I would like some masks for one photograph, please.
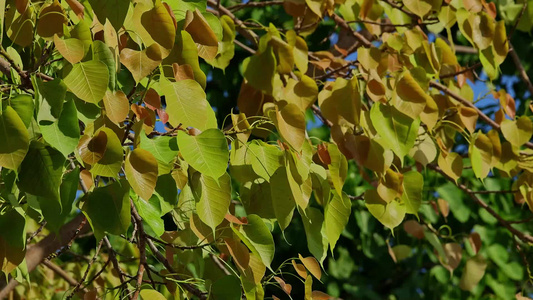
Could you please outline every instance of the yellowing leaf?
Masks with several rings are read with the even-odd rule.
[[[459,285],[460,288],[464,290],[470,291],[475,288],[484,275],[487,265],[487,263],[483,256],[479,254],[467,260]]]
[[[528,116],[522,116],[513,121],[506,119],[501,123],[501,130],[505,138],[513,145],[519,147],[521,146],[530,140],[533,134],[533,123]]]
[[[184,30],[188,32],[191,36],[196,44],[198,49],[198,55],[208,61],[214,60],[218,52],[218,46],[219,48],[218,40],[215,34],[209,25],[206,19],[198,9],[194,11],[187,11],[186,17],[185,19]]]
[[[54,0],[54,2],[48,5],[41,9],[37,23],[37,34],[44,38],[52,39],[56,33],[59,36],[63,36],[63,25],[67,23],[67,19],[64,14],[64,10],[58,0]]]
[[[288,227],[292,219],[295,207],[297,202],[296,198],[302,198],[302,194],[301,192],[288,171],[288,169],[284,167],[279,167],[271,177],[270,180],[271,193],[275,216],[282,231]]]
[[[0,167],[9,168],[7,169],[17,170],[28,151],[29,145],[29,135],[24,124],[14,109],[7,105],[0,114],[0,140],[2,141],[0,144]]]
[[[286,34],[286,38],[288,43],[293,49],[294,62],[296,66],[302,74],[306,74],[308,67],[308,48],[307,44],[304,39],[299,36],[297,36],[294,30],[289,30]]]
[[[129,102],[126,96],[123,92],[119,90],[114,92],[107,90],[103,98],[104,108],[105,106],[106,115],[112,122],[118,125],[119,123],[124,121],[127,117],[129,112]]]
[[[405,206],[406,210],[406,213],[418,215],[418,211],[422,203],[422,193],[424,185],[424,179],[421,173],[414,171],[409,171],[403,174],[403,193],[401,197],[401,200]]]
[[[393,201],[389,203],[380,198],[380,197],[376,190],[372,189],[368,189],[364,194],[365,204],[371,214],[379,221],[385,226],[392,230],[402,222],[404,218],[406,211],[406,206],[401,204],[397,201]]]
[[[65,59],[69,61],[71,64],[75,64],[79,62],[84,57],[85,53],[85,44],[81,40],[73,38],[67,39],[61,39],[56,35],[54,35],[54,43],[57,49]]]
[[[471,160],[472,168],[476,177],[481,179],[485,178],[488,174],[492,166],[492,144],[489,138],[485,134],[478,132],[474,134],[473,133],[469,151],[469,155]]]
[[[300,151],[302,147],[305,140],[305,118],[303,113],[295,104],[289,103],[284,106],[279,110],[277,105],[276,108],[274,122],[278,130],[285,141],[286,141],[294,148],[298,151]]]
[[[160,0],[156,0],[154,3],[154,7],[144,12],[140,19],[140,23],[148,35],[142,34],[144,31],[141,32],[144,44],[148,46],[152,46],[154,42],[161,46],[160,50],[161,54],[160,60],[169,55],[171,49],[173,48],[176,34],[176,28],[173,20],[169,12]]]
[[[101,24],[105,24],[107,18],[113,26],[117,31],[120,30],[123,25],[125,19],[128,12],[131,1],[129,0],[88,0],[98,20]]]
[[[161,58],[162,56],[160,48],[155,44],[152,44],[151,46],[141,51],[134,50],[127,48],[123,49],[120,54],[120,60],[123,65],[130,71],[136,82],[140,81],[151,73],[161,62]]]
[[[397,96],[395,106],[399,111],[414,119],[418,118],[421,113],[424,109],[426,105],[428,95],[420,86],[411,74],[410,72],[405,72],[401,78],[396,85],[395,92]]]
[[[406,7],[408,9],[412,12],[420,17],[423,17],[432,11],[436,11],[435,12],[439,11],[440,5],[441,5],[441,1],[431,0],[404,0],[403,3]]]
[[[461,121],[466,128],[472,133],[475,131],[476,123],[477,123],[478,115],[477,110],[473,108],[462,106],[458,108],[458,114]]]
[[[235,25],[232,19],[226,15],[224,15],[219,19],[223,29],[223,36],[222,41],[219,41],[218,48],[218,53],[213,61],[208,61],[208,63],[214,66],[223,70],[230,64],[230,62],[234,55],[234,51],[235,45],[234,46],[235,32]]]
[[[354,125],[359,125],[359,117],[361,110],[361,102],[359,86],[357,82],[357,79],[347,80],[343,78],[337,78],[330,90],[324,89],[319,93],[318,97],[319,105],[324,116],[334,124],[340,124],[346,121]]]
[[[191,136],[181,131],[178,132],[178,146],[182,155],[187,163],[198,171],[208,176],[218,179],[226,172],[229,156],[228,146],[224,135],[219,129],[209,129],[196,136]]]
[[[499,20],[496,24],[494,31],[493,45],[494,51],[494,59],[496,66],[499,66],[505,59],[509,50],[509,41],[508,43],[504,20]]]
[[[106,147],[105,151],[102,157],[96,163],[91,166],[90,172],[94,175],[98,175],[108,177],[117,177],[122,165],[123,159],[123,151],[122,147],[121,142],[116,133],[112,129],[105,127],[100,128],[95,134],[95,136],[100,135],[100,132],[105,132],[107,140]]]
[[[438,163],[439,167],[449,176],[455,180],[459,179],[462,173],[463,167],[462,157],[458,154],[454,152],[451,152],[444,157],[443,153],[439,154]]]
[[[183,80],[176,82],[171,82],[164,79],[161,83],[161,89],[163,94],[166,98],[167,105],[166,110],[169,116],[169,123],[176,127],[181,124],[185,127],[193,127],[200,130],[204,130],[217,127],[217,122],[214,112],[206,98],[206,94],[198,83],[192,80]]]
[[[305,279],[306,277],[307,279],[307,272],[305,266],[301,264],[296,263],[296,261],[295,260],[291,260],[291,262],[295,270],[299,276]]]
[[[260,280],[264,274],[265,266],[269,267],[273,259],[275,247],[273,237],[265,223],[259,216],[252,214],[247,216],[248,224],[242,225],[238,231],[233,227],[232,228],[234,231],[254,254],[250,256],[250,264],[249,266],[255,275],[262,275],[259,277],[253,276],[255,279]],[[255,260],[260,257],[260,262]],[[260,265],[261,261],[263,266]]]
[[[64,82],[69,89],[79,98],[87,102],[93,103],[97,104],[104,96],[108,85],[109,73],[108,69],[104,63],[94,60],[82,62],[76,64],[71,67],[67,66],[64,70],[65,73]]]
[[[144,200],[148,201],[151,197],[155,188],[158,174],[158,166],[157,161],[151,153],[138,147],[128,154],[125,163],[125,171],[128,181],[135,192]]]
[[[34,34],[33,29],[32,18],[33,8],[30,6],[25,12],[24,14],[20,14],[17,10],[13,9],[8,10],[7,13],[5,23],[7,27],[6,33],[10,40],[16,44],[22,47],[27,47],[32,43]]]
[[[250,257],[250,253],[246,246],[237,239],[229,238],[224,240],[225,244],[227,247],[229,252],[232,257],[235,264],[239,267],[242,272],[249,266]]]

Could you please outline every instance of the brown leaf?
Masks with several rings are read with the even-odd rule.
[[[107,117],[114,123],[118,125],[119,123],[124,121],[127,117],[129,112],[129,102],[126,96],[123,92],[119,90],[114,92],[107,90],[103,98],[104,105]]]
[[[98,162],[104,155],[106,150],[107,144],[107,134],[103,131],[99,131],[97,135],[91,138],[90,136],[84,135],[80,140],[77,148],[79,152],[80,156],[85,163],[92,165]]]
[[[437,204],[439,208],[440,213],[445,217],[446,219],[449,214],[449,203],[445,200],[440,198],[437,200]]]
[[[215,34],[209,25],[207,21],[200,11],[197,8],[194,12],[189,10],[187,12],[185,19],[184,30],[188,32],[191,36],[194,41],[197,45],[198,51],[198,55],[208,61],[215,59],[218,51],[218,40]]]
[[[318,262],[314,257],[310,256],[305,258],[300,255],[302,254],[298,254],[299,260],[303,263],[306,268],[313,276],[319,280],[321,279],[321,275],[322,273],[321,268]]]
[[[238,240],[234,239],[225,239],[224,241],[227,247],[229,252],[233,259],[235,264],[243,271],[249,266],[250,258],[250,253],[247,247],[242,243]]]
[[[177,82],[178,81],[183,80],[190,79],[194,80],[194,73],[193,69],[191,65],[187,64],[180,65],[176,63],[173,63],[172,65],[174,76]]]
[[[278,276],[274,276],[274,278],[278,283],[283,291],[289,295],[291,295],[290,294],[292,290],[292,285],[285,283],[285,281],[279,277]]]
[[[67,19],[64,14],[64,10],[58,0],[54,0],[54,2],[45,7],[40,11],[39,18],[37,24],[37,33],[42,37],[46,39],[52,39],[55,33],[59,36],[63,36],[63,25],[67,23]]]
[[[468,239],[470,243],[472,248],[476,254],[478,253],[480,249],[482,244],[480,235],[476,232],[474,232],[469,235]]]
[[[414,220],[409,220],[405,222],[404,221],[403,227],[406,232],[414,237],[418,239],[423,239],[424,237],[424,228],[421,224]]]
[[[296,263],[296,261],[295,260],[291,260],[291,262],[294,268],[298,275],[304,279],[306,279],[308,274],[304,266],[304,265]]]
[[[75,14],[79,17],[77,18],[83,19],[84,17],[84,12],[85,8],[84,7],[81,3],[76,0],[66,0],[67,3]]]
[[[85,186],[86,190],[90,190],[94,184],[94,182],[91,174],[88,170],[84,169],[85,170],[81,170],[80,174],[80,178]]]

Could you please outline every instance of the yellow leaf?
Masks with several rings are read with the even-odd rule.
[[[504,119],[501,125],[501,130],[505,138],[513,145],[519,147],[527,142],[531,139],[533,132],[533,123],[528,116],[523,116],[512,121],[513,120]]]
[[[427,99],[429,97],[426,93],[414,78],[410,72],[405,72],[401,78],[398,82],[395,88],[395,93],[397,96],[395,105],[398,110],[410,117],[414,119],[418,118],[421,113],[424,109],[426,105]]]
[[[295,104],[289,103],[282,107],[276,106],[275,109],[275,116],[273,119],[275,124],[283,139],[287,141],[292,147],[298,151],[300,151],[302,147],[305,140],[305,118],[303,113]]]
[[[319,280],[321,279],[321,275],[322,273],[321,268],[318,262],[314,257],[310,256],[305,258],[300,254],[298,254],[298,256],[300,260],[313,276]]]
[[[438,163],[439,167],[443,170],[443,172],[452,178],[457,181],[457,179],[461,177],[463,166],[462,157],[458,154],[454,152],[450,152],[446,157],[442,152],[439,154]]]
[[[289,30],[286,34],[286,39],[289,44],[293,49],[294,62],[296,66],[302,74],[306,74],[308,67],[308,48],[307,44],[303,38],[297,35],[294,30]]]
[[[114,123],[118,125],[119,123],[124,121],[127,117],[129,112],[129,102],[126,96],[123,92],[119,90],[114,92],[107,90],[105,95],[103,98],[104,105],[106,112],[107,117]]]
[[[81,40],[73,38],[67,39],[61,39],[56,35],[54,35],[54,43],[57,49],[64,58],[72,64],[79,62],[84,57],[85,53],[85,49],[84,44]]]

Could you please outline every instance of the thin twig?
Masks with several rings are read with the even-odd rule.
[[[95,253],[93,257],[90,262],[89,262],[85,271],[82,277],[79,282],[75,285],[74,289],[71,291],[67,297],[67,299],[71,299],[75,293],[79,290],[81,286],[86,279],[92,265],[96,260],[97,258],[103,243],[103,240],[101,240],[98,245]]]
[[[281,1],[277,0],[279,1],[266,1],[254,2],[250,1],[246,3],[243,3],[228,7],[228,10],[232,11],[233,13],[239,10],[246,8],[251,8],[264,7],[278,5],[282,5],[285,1]]]
[[[30,235],[27,239],[26,244],[28,244],[43,230],[47,223],[46,219],[45,221],[43,221],[38,229]]]

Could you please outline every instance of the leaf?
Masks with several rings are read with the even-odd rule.
[[[306,74],[308,67],[308,48],[307,44],[303,38],[299,36],[297,36],[294,30],[289,30],[286,34],[286,38],[288,43],[293,49],[293,53],[295,65],[299,69],[302,74]]]
[[[507,36],[506,32],[505,23],[502,19],[496,23],[494,31],[493,45],[494,49],[494,59],[496,66],[499,66],[505,59],[509,51],[509,44],[507,41]]]
[[[186,127],[193,127],[202,131],[211,128],[217,128],[217,123],[216,118],[213,110],[206,99],[206,94],[198,83],[192,80],[184,80],[176,82],[171,82],[165,79],[161,85],[162,92],[166,98],[167,105],[166,110],[169,116],[169,123],[176,127],[181,123]]]
[[[136,23],[136,25],[142,25],[142,29],[139,33],[143,41],[146,46],[152,46],[153,41],[163,48],[160,51],[162,55],[160,59],[166,58],[170,52],[174,45],[176,33],[176,28],[172,17],[169,12],[160,0],[156,0],[154,3],[154,7],[144,12],[140,18],[140,24]]]
[[[108,82],[108,89],[115,92],[116,80],[116,70],[119,63],[114,60],[118,60],[118,54],[116,57],[111,50],[107,45],[97,39],[96,41],[94,41],[92,46],[93,48],[93,59],[99,61],[105,64],[108,70],[109,77]]]
[[[384,105],[376,102],[371,109],[370,116],[375,129],[383,139],[382,140],[383,144],[394,152],[402,162],[404,157],[414,145],[417,136],[420,119],[413,119],[403,114],[393,107],[388,105]]]
[[[307,240],[307,246],[311,254],[322,264],[327,255],[328,240],[327,240],[323,224],[324,222],[324,217],[321,212],[321,211],[316,208],[312,207],[307,207],[305,213],[301,214],[301,216],[304,227]]]
[[[303,264],[299,264],[293,259],[291,262],[295,270],[299,276],[305,279],[307,278],[308,274],[304,265]]]
[[[304,265],[307,270],[316,278],[319,280],[321,279],[322,272],[319,264],[315,258],[313,257],[308,257],[304,258],[301,254],[298,254],[300,260]]]
[[[74,202],[76,199],[78,187],[80,179],[80,171],[78,167],[70,172],[64,175],[60,187],[60,195],[59,199],[45,198],[38,198],[40,208],[47,222],[47,226],[53,231],[57,233],[67,220],[72,211]]]
[[[327,238],[332,252],[341,234],[348,222],[349,218],[351,214],[351,202],[347,195],[343,192],[341,196],[337,193],[335,193],[331,199],[325,207],[324,216],[324,222],[326,237]]]
[[[292,78],[287,79],[287,85],[283,91],[283,97],[288,103],[292,103],[296,105],[304,113],[308,108],[312,106],[316,99],[318,94],[318,88],[316,83],[313,79],[303,74],[299,81]]]
[[[501,124],[501,130],[505,138],[513,145],[517,147],[521,146],[527,142],[529,142],[533,134],[533,123],[528,116],[521,116],[515,120],[511,120],[505,119]]]
[[[229,252],[233,259],[233,262],[239,267],[242,272],[249,266],[250,258],[250,253],[247,247],[237,239],[229,238],[224,240],[225,244],[227,247]]]
[[[306,128],[304,115],[300,109],[295,104],[289,103],[284,106],[280,109],[276,105],[275,116],[273,120],[277,128],[284,140],[288,142],[296,151],[300,151],[305,141],[305,128]]]
[[[48,121],[40,121],[39,126],[44,139],[48,143],[62,153],[64,157],[68,157],[70,153],[72,153],[78,144],[80,136],[80,131],[78,117],[76,107],[73,100],[70,99],[63,104],[63,108],[59,117],[57,120],[51,123]]]
[[[235,276],[231,275],[227,275],[215,281],[211,287],[210,297],[215,300],[220,300],[241,299],[241,284],[239,278]]]
[[[392,230],[402,222],[404,218],[406,211],[406,207],[397,201],[392,201],[388,203],[379,197],[379,195],[376,190],[372,189],[368,189],[364,194],[365,204],[370,213],[381,223],[385,226]]]
[[[39,17],[37,23],[37,34],[42,37],[46,39],[52,39],[54,35],[63,36],[63,27],[67,22],[64,10],[58,0],[54,0],[52,3],[44,7],[40,10]]]
[[[329,171],[333,185],[337,194],[341,195],[343,188],[347,175],[348,168],[348,164],[345,156],[341,154],[338,148],[335,144],[330,143],[327,148],[330,156],[330,162],[328,166]]]
[[[106,115],[112,122],[118,125],[126,119],[130,110],[129,102],[126,96],[121,90],[115,91],[106,90],[103,100],[104,108],[105,106]]]
[[[231,180],[229,175],[225,173],[219,177],[213,178],[206,174],[194,173],[191,184],[191,188],[196,201],[196,210],[198,215],[203,222],[215,231],[215,228],[223,221],[231,202]]]
[[[395,89],[396,99],[395,107],[401,112],[413,119],[418,118],[424,109],[426,105],[427,99],[429,97],[426,93],[411,74],[410,72],[405,72],[401,78],[396,85]]]
[[[484,275],[487,265],[487,263],[483,256],[479,254],[467,260],[459,285],[462,290],[472,291],[477,285]]]
[[[137,83],[150,74],[161,62],[161,58],[162,56],[159,47],[155,44],[153,44],[146,48],[141,51],[134,50],[127,48],[123,49],[120,54],[120,61],[131,73],[133,77]]]
[[[65,39],[61,39],[56,35],[54,35],[54,43],[56,48],[63,57],[72,64],[76,64],[76,63],[80,62],[85,55],[86,51],[85,50],[85,46],[84,42],[78,39],[73,38]]]
[[[193,11],[187,11],[185,19],[184,29],[189,33],[196,44],[198,49],[198,55],[208,61],[214,60],[218,52],[218,46],[219,48],[218,40],[215,34],[207,22],[206,18],[202,14],[197,8]]]
[[[6,276],[14,270],[19,264],[23,263],[25,256],[25,252],[26,241],[25,237],[26,229],[26,221],[24,216],[21,212],[20,208],[15,208],[4,211],[0,216],[0,267]]]
[[[64,72],[64,82],[69,89],[79,98],[87,102],[93,103],[97,104],[104,96],[107,89],[109,74],[108,70],[105,64],[99,61],[91,60],[92,61],[81,62],[72,66],[73,67],[67,66]]]
[[[252,168],[255,173],[267,181],[270,181],[271,177],[278,168],[282,166],[284,161],[283,157],[283,153],[280,149],[275,146],[271,145],[259,140],[254,140],[248,144],[248,147],[244,149],[245,153],[245,157],[244,158],[246,163],[251,165]]]
[[[149,138],[144,134],[140,134],[140,148],[144,149],[148,151],[157,159],[158,165],[159,174],[167,173],[170,171],[171,167],[170,163],[176,156],[178,152],[177,141],[176,137],[162,136],[157,137]]]
[[[440,7],[440,1],[430,0],[404,0],[403,3],[406,7],[408,9],[412,12],[420,17],[423,17],[432,11],[439,11]]]
[[[33,118],[34,110],[34,99],[30,95],[24,94],[20,94],[11,98],[11,107],[18,115],[24,124],[27,129],[29,127]]]
[[[78,17],[78,18],[83,19],[84,17],[84,13],[85,9],[83,5],[79,2],[76,0],[66,0],[67,3],[72,10]]]
[[[147,200],[140,199],[140,198],[133,194],[130,189],[130,195],[133,202],[136,207],[139,214],[143,221],[146,222],[158,237],[165,233],[164,221],[161,217],[162,212],[161,207],[161,201],[157,195],[153,196]]]
[[[106,135],[107,141],[105,148],[105,152],[101,159],[96,162],[91,168],[90,170],[93,175],[98,175],[108,177],[117,177],[122,165],[123,159],[123,151],[122,147],[121,142],[115,132],[111,129],[106,127],[102,127],[99,131],[95,133],[95,136],[101,134],[99,133],[103,131]]]
[[[224,135],[219,129],[209,129],[196,136],[191,136],[181,131],[178,132],[178,146],[182,155],[187,163],[203,174],[217,179],[223,175],[226,172],[229,156],[228,146]]]
[[[254,254],[260,257],[263,264],[269,268],[274,256],[275,247],[273,238],[267,226],[259,216],[251,214],[247,216],[248,224],[242,225],[238,232],[232,227],[236,233],[240,235],[242,240]],[[250,260],[250,266],[252,266],[253,260],[251,255]]]
[[[448,155],[444,156],[443,153],[439,154],[438,160],[438,164],[445,174],[449,176],[456,181],[461,177],[463,169],[463,165],[462,158],[460,154],[451,151]]]
[[[421,173],[414,171],[410,171],[403,174],[403,192],[401,200],[404,204],[406,209],[406,213],[418,215],[418,211],[422,203],[422,194],[424,183],[424,179]]]
[[[433,162],[437,156],[437,147],[435,143],[429,134],[425,132],[425,130],[421,127],[419,127],[419,135],[415,143],[414,147],[410,150],[408,155],[412,157],[419,163],[425,166],[428,164]]]
[[[272,46],[268,45],[262,52],[256,52],[256,54],[250,57],[245,58],[242,65],[244,77],[249,85],[256,89],[264,92],[268,94],[272,94],[274,77],[276,70],[276,60]]]
[[[81,158],[85,163],[90,164],[94,164],[98,162],[104,155],[106,150],[107,142],[107,135],[105,131],[99,131],[92,137],[85,135],[80,139],[78,146],[78,152]]]
[[[32,18],[33,8],[30,6],[25,12],[24,14],[20,14],[17,10],[13,9],[8,9],[5,18],[5,23],[7,26],[6,34],[12,42],[22,47],[26,47],[32,44],[34,35]],[[5,6],[1,13],[6,13]]]
[[[190,34],[182,29],[181,34],[177,35],[174,47],[168,57],[163,60],[163,65],[171,65],[176,62],[179,66],[188,65],[192,67],[194,78],[204,89],[206,86],[206,76],[200,67],[199,62],[198,55],[198,51],[196,46]],[[168,70],[165,69],[166,76],[174,76],[174,74]]]
[[[116,30],[119,31],[123,24],[129,9],[130,5],[130,0],[88,0],[91,6],[100,23],[105,24],[107,18]]]
[[[356,79],[348,80],[341,78],[337,78],[331,87],[331,90],[323,89],[318,96],[318,102],[321,110],[325,118],[332,122],[334,124],[340,124],[343,119],[354,125],[358,125],[360,120],[359,119],[361,111],[361,100],[359,87]]]
[[[482,179],[486,177],[490,171],[491,167],[492,157],[493,152],[492,147],[492,143],[488,137],[484,133],[478,132],[473,134],[470,144],[469,154],[472,166],[473,171],[477,178]]]
[[[32,141],[28,152],[21,165],[21,170],[18,177],[17,186],[23,191],[33,195],[54,199],[59,199],[59,190],[65,159],[62,154],[58,151],[37,141]]]
[[[220,22],[223,30],[223,36],[222,41],[218,41],[218,53],[212,61],[208,61],[208,63],[215,67],[219,68],[223,70],[229,65],[231,60],[234,56],[234,52],[235,26],[233,19],[226,15],[222,15],[220,18]]]
[[[125,173],[129,183],[133,190],[144,200],[148,200],[151,198],[155,188],[158,175],[158,168],[157,161],[151,153],[138,147],[128,154],[125,163]]]
[[[456,243],[447,243],[443,245],[444,250],[448,263],[444,266],[451,272],[458,267],[461,261],[462,257],[462,249],[460,244]]]
[[[118,235],[126,233],[131,223],[131,218],[129,194],[130,187],[125,179],[121,179],[106,186],[96,188],[84,197],[84,204],[82,209],[93,229],[96,239],[100,240],[106,232],[111,234]]]
[[[149,289],[142,289],[139,294],[142,300],[165,300],[166,298],[162,294],[155,290]]]
[[[0,114],[0,139],[3,143],[0,143],[0,167],[11,169],[16,171],[26,155],[30,144],[28,130],[27,132],[26,127],[15,110],[9,106],[6,106]]]
[[[409,220],[405,222],[404,221],[403,227],[406,232],[414,237],[418,239],[423,239],[424,237],[424,226],[414,220]]]
[[[281,229],[283,231],[288,227],[292,219],[295,207],[297,203],[303,203],[303,198],[302,193],[292,177],[288,175],[291,173],[286,167],[279,167],[270,178],[270,182],[272,202],[274,209],[274,213]]]

